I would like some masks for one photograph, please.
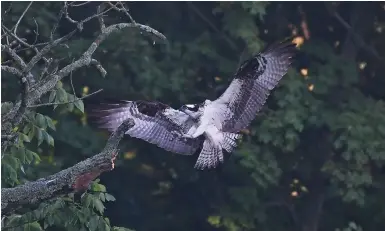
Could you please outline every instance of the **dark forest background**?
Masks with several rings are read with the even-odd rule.
[[[195,103],[218,97],[226,88],[239,64],[269,44],[291,37],[298,44],[299,54],[293,66],[270,96],[267,103],[249,128],[244,131],[246,135],[238,149],[225,159],[225,163],[213,170],[199,171],[193,168],[197,157],[172,154],[143,141],[128,137],[122,141],[115,169],[102,175],[94,187],[105,188],[116,200],[103,203],[105,207],[104,215],[112,225],[138,230],[210,230],[323,231],[384,230],[385,223],[385,4],[381,2],[175,2],[125,2],[136,22],[148,25],[167,36],[166,42],[133,30],[123,30],[110,36],[94,54],[109,74],[103,79],[95,68],[82,68],[72,74],[73,84],[78,97],[102,88],[104,91],[84,100],[85,110],[84,114],[72,106],[40,107],[36,111],[51,118],[57,129],[48,132],[54,139],[54,148],[46,144],[31,146],[41,159],[24,168],[25,174],[18,171],[18,184],[55,173],[99,152],[104,146],[109,134],[97,128],[87,117],[88,105],[105,99],[158,100],[176,108],[185,103]],[[33,41],[37,23],[39,27],[39,42],[47,39],[63,2],[34,2],[19,26],[19,35]],[[61,58],[59,65],[63,65],[80,56],[93,41],[100,28],[96,19],[85,24],[84,29],[51,56]],[[2,13],[10,9],[1,21],[10,28],[19,18],[29,2],[1,2]],[[20,92],[18,84],[14,77],[2,71],[1,86],[2,102],[16,100]],[[61,213],[46,230],[78,230],[65,223],[77,212]],[[98,1],[68,11],[75,20],[94,14]],[[12,174],[2,158],[2,187],[10,187],[16,183],[7,180]],[[124,14],[110,13],[105,19],[106,24],[128,21]],[[76,26],[63,19],[57,31],[58,35],[64,35]],[[46,204],[53,204],[58,200],[69,202],[79,200],[79,195],[54,199]],[[44,227],[45,219],[32,220],[37,231]],[[66,77],[62,83],[65,90],[71,91],[70,78]],[[94,222],[92,215],[86,215],[83,223]],[[33,54],[27,51],[20,54],[27,59]],[[54,208],[48,216],[56,216]]]

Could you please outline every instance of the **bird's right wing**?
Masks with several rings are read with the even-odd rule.
[[[218,120],[222,123],[223,131],[232,132],[238,132],[242,129],[246,128],[255,117],[257,112],[261,110],[267,99],[271,91],[278,83],[287,72],[292,62],[292,58],[296,52],[295,45],[290,42],[284,42],[270,47],[265,51],[244,62],[242,66],[237,71],[233,80],[230,85],[220,97],[212,103],[214,109],[212,113],[217,115]]]
[[[99,127],[107,129],[112,132],[116,130],[119,125],[128,118],[132,118],[136,124],[125,133],[131,136],[144,140],[168,151],[180,154],[191,155],[197,151],[203,142],[201,139],[178,139],[173,132],[180,133],[184,133],[194,125],[190,120],[189,116],[182,112],[174,109],[169,106],[159,102],[139,101],[119,101],[119,102],[101,105],[92,110],[91,116],[95,118],[100,125]]]

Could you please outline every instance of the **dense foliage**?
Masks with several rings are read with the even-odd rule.
[[[28,122],[20,129],[19,143],[2,155],[2,187],[10,187],[57,172],[99,152],[108,136],[106,132],[96,128],[87,118],[87,105],[107,98],[158,100],[176,107],[183,103],[193,103],[218,97],[228,85],[239,63],[260,50],[267,44],[292,36],[297,43],[300,53],[293,67],[271,95],[266,106],[251,125],[236,152],[226,158],[225,163],[214,170],[197,171],[193,168],[196,158],[171,154],[137,139],[126,137],[121,147],[115,170],[104,174],[83,195],[72,194],[48,201],[35,208],[24,208],[13,215],[2,220],[2,227],[14,230],[59,230],[108,230],[117,225],[137,230],[301,230],[305,231],[326,230],[378,230],[385,225],[385,174],[385,72],[384,68],[385,46],[385,5],[381,3],[343,3],[191,2],[131,2],[127,4],[134,19],[161,31],[168,39],[166,44],[136,31],[127,30],[114,34],[105,41],[95,55],[109,73],[104,79],[94,68],[84,68],[72,74],[76,95],[72,92],[71,79],[67,78],[53,91],[44,97],[44,102],[65,102],[102,88],[102,93],[72,104],[37,108],[36,112],[29,113]],[[20,25],[19,32],[31,40],[35,39],[36,22],[39,26],[39,40],[47,39],[62,3],[35,2]],[[84,30],[64,46],[56,49],[52,56],[61,59],[60,67],[82,54],[93,40],[98,27],[97,19],[84,25]],[[12,75],[2,72],[2,115],[9,106],[6,102],[16,100],[20,90]],[[3,19],[6,25],[13,25],[29,3],[13,2],[9,12]],[[94,13],[96,3],[90,3],[71,12],[74,19]],[[58,35],[70,32],[74,26],[63,20],[57,31]],[[105,24],[120,22],[125,15],[109,15]],[[2,2],[2,12],[9,8],[9,3]],[[29,57],[30,53],[26,52],[22,57]]]

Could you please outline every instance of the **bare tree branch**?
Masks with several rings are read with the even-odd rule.
[[[27,65],[26,64],[20,56],[16,54],[16,53],[12,48],[11,50],[10,46],[2,45],[1,46],[2,51],[4,51],[10,55],[11,57],[21,69],[27,68],[26,67]]]
[[[134,123],[132,119],[128,119],[122,123],[114,133],[110,137],[104,149],[100,153],[81,162],[69,168],[47,177],[12,188],[1,188],[1,212],[4,214],[8,214],[21,205],[35,204],[48,199],[59,196],[70,191],[81,191],[86,190],[90,182],[103,172],[112,170],[114,167],[114,163],[117,153],[117,146],[127,130],[134,126]]]
[[[64,4],[63,11],[64,9],[65,18],[70,22],[77,25],[77,29],[78,27],[79,31],[82,31],[83,29],[83,24],[95,18],[100,18],[106,13],[112,9],[114,9],[111,7],[106,10],[102,12],[100,9],[101,9],[101,5],[103,5],[103,3],[100,5],[99,5],[97,9],[98,9],[97,14],[95,14],[86,18],[81,21],[77,21],[73,19],[69,16],[68,7],[69,6],[66,1]]]
[[[99,61],[98,61],[95,59],[91,59],[91,64],[95,66],[100,73],[101,73],[102,77],[105,77],[107,73],[107,72],[102,66]]]
[[[48,77],[43,80],[41,84],[37,88],[37,89],[31,92],[31,96],[29,100],[29,104],[31,104],[41,97],[44,94],[50,91],[55,86],[57,82],[66,76],[70,74],[70,72],[79,69],[80,67],[87,66],[91,63],[93,54],[99,46],[108,36],[114,32],[121,30],[125,28],[137,28],[147,32],[153,34],[161,39],[165,40],[167,38],[159,32],[148,26],[136,23],[137,24],[127,23],[121,23],[115,24],[110,26],[105,29],[105,31],[100,34],[87,50],[83,54],[79,59],[66,66],[59,71],[55,74]]]
[[[2,70],[13,74],[21,78],[22,78],[23,75],[22,75],[21,71],[16,68],[2,65],[1,68]]]
[[[71,2],[69,5],[72,7],[77,7],[85,5],[91,2],[89,1],[85,1],[87,2],[76,4],[75,3],[77,2]]]
[[[109,35],[126,28],[133,28],[153,34],[161,39],[166,40],[165,36],[152,28],[135,22],[121,2],[119,8],[112,4],[100,5],[94,15],[78,21],[73,20],[68,13],[68,7],[77,7],[88,3],[77,4],[73,2],[69,4],[65,3],[58,15],[58,19],[51,31],[51,35],[47,42],[36,44],[39,34],[39,26],[35,19],[36,31],[35,43],[31,44],[24,38],[17,36],[17,28],[31,6],[32,1],[24,11],[13,28],[9,29],[2,23],[3,37],[6,36],[7,45],[2,44],[1,48],[10,58],[7,66],[2,63],[2,70],[17,76],[21,84],[21,97],[6,115],[2,116],[2,133],[1,140],[3,153],[17,141],[18,134],[14,128],[23,129],[22,123],[28,121],[26,114],[28,110],[33,110],[37,107],[59,104],[55,103],[36,104],[43,95],[53,90],[58,82],[71,73],[82,67],[93,65],[100,72],[102,76],[106,76],[107,72],[99,61],[92,57],[99,46]],[[118,152],[117,147],[125,132],[134,125],[133,119],[128,119],[112,134],[102,152],[75,165],[50,176],[12,188],[1,188],[1,212],[6,215],[11,213],[20,206],[36,204],[48,199],[60,196],[66,193],[86,190],[92,180],[99,176],[102,172],[113,170],[114,162]],[[56,46],[62,45],[76,33],[82,31],[84,23],[96,18],[99,20],[101,32],[82,55],[59,70],[59,65],[50,65],[57,60],[48,56]],[[116,10],[125,13],[130,19],[132,23],[122,23],[106,26],[102,17],[110,10]],[[63,37],[55,39],[53,38],[61,19],[65,17],[69,21],[75,24],[77,28]],[[36,53],[28,62],[18,55],[22,49],[31,49]],[[102,89],[98,91],[65,103],[73,103],[101,92]],[[33,77],[31,70],[39,69],[40,73]],[[38,65],[43,58],[45,65]],[[106,5],[106,9],[101,8]],[[71,78],[71,86],[73,87]]]
[[[92,93],[86,95],[80,98],[76,98],[76,99],[71,101],[58,103],[47,103],[32,105],[28,106],[28,108],[34,108],[44,106],[61,105],[72,103],[73,103],[80,100],[87,98],[100,92],[104,90],[102,89],[100,89]]]
[[[21,97],[20,103],[19,103],[18,107],[13,108],[9,113],[3,116],[2,121],[4,124],[5,122],[4,130],[2,126],[2,131],[9,133],[10,129],[11,129],[15,126],[21,122],[22,115],[23,115],[26,109],[29,93],[29,82],[31,82],[27,80],[27,76],[29,79],[33,79],[32,73],[28,72],[25,74],[22,70],[21,74],[17,74],[20,78],[22,86]],[[4,45],[2,45],[1,44],[2,50],[6,51],[24,71],[27,66],[23,60],[17,55],[15,51],[8,46]],[[3,143],[3,148],[7,147]],[[4,69],[11,70],[10,68],[6,68]],[[11,134],[7,134],[5,135],[9,135]]]
[[[55,40],[47,45],[39,52],[33,57],[27,65],[23,72],[28,72],[34,67],[37,62],[41,60],[41,58],[55,47],[60,44],[66,41],[76,33],[76,30],[73,30],[73,31],[64,36],[60,38]]]
[[[31,1],[20,17],[17,22],[14,29],[13,33],[17,36],[17,31],[19,24],[26,13],[29,9],[33,2]]]
[[[110,2],[107,3],[113,8],[113,9],[117,11],[122,12],[129,18],[132,23],[136,23],[135,21],[129,13],[127,8],[126,8],[122,2],[118,2],[118,4],[122,7],[120,8],[116,7],[115,5]]]
[[[28,48],[29,48],[35,51],[35,53],[39,53],[38,48],[37,50],[36,46],[32,45],[29,44],[22,39],[17,36],[17,35],[13,33],[7,28],[3,25],[2,24],[2,29],[5,30],[6,33],[12,37],[21,44]],[[37,40],[37,36],[36,35],[35,41]],[[35,20],[36,26],[37,24]],[[46,62],[46,59],[45,60]]]
[[[109,26],[102,32],[100,34],[87,50],[83,54],[79,59],[66,66],[60,70],[49,75],[36,84],[28,93],[28,97],[22,97],[22,100],[16,103],[14,107],[7,115],[2,118],[2,122],[13,121],[6,126],[2,126],[2,131],[5,131],[5,135],[11,135],[13,127],[17,126],[20,122],[27,105],[32,105],[45,94],[50,91],[55,87],[57,82],[72,72],[84,66],[95,65],[97,69],[101,72],[102,76],[106,75],[105,69],[96,60],[92,59],[92,55],[103,41],[112,33],[127,28],[136,28],[151,33],[160,38],[166,40],[165,36],[152,28],[148,26],[136,23],[137,24],[127,23],[120,23]],[[32,69],[42,57],[58,45],[69,39],[77,30],[75,30],[61,38],[49,43],[31,59],[27,65],[9,46],[2,45],[2,50],[6,51],[18,64],[23,74],[27,73],[25,76],[33,78],[32,74],[30,72]],[[3,143],[3,151],[8,146]],[[102,17],[99,13],[97,17]]]

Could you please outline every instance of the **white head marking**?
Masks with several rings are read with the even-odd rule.
[[[193,104],[186,104],[185,106],[189,108],[193,108],[191,109],[195,108],[195,105]]]

